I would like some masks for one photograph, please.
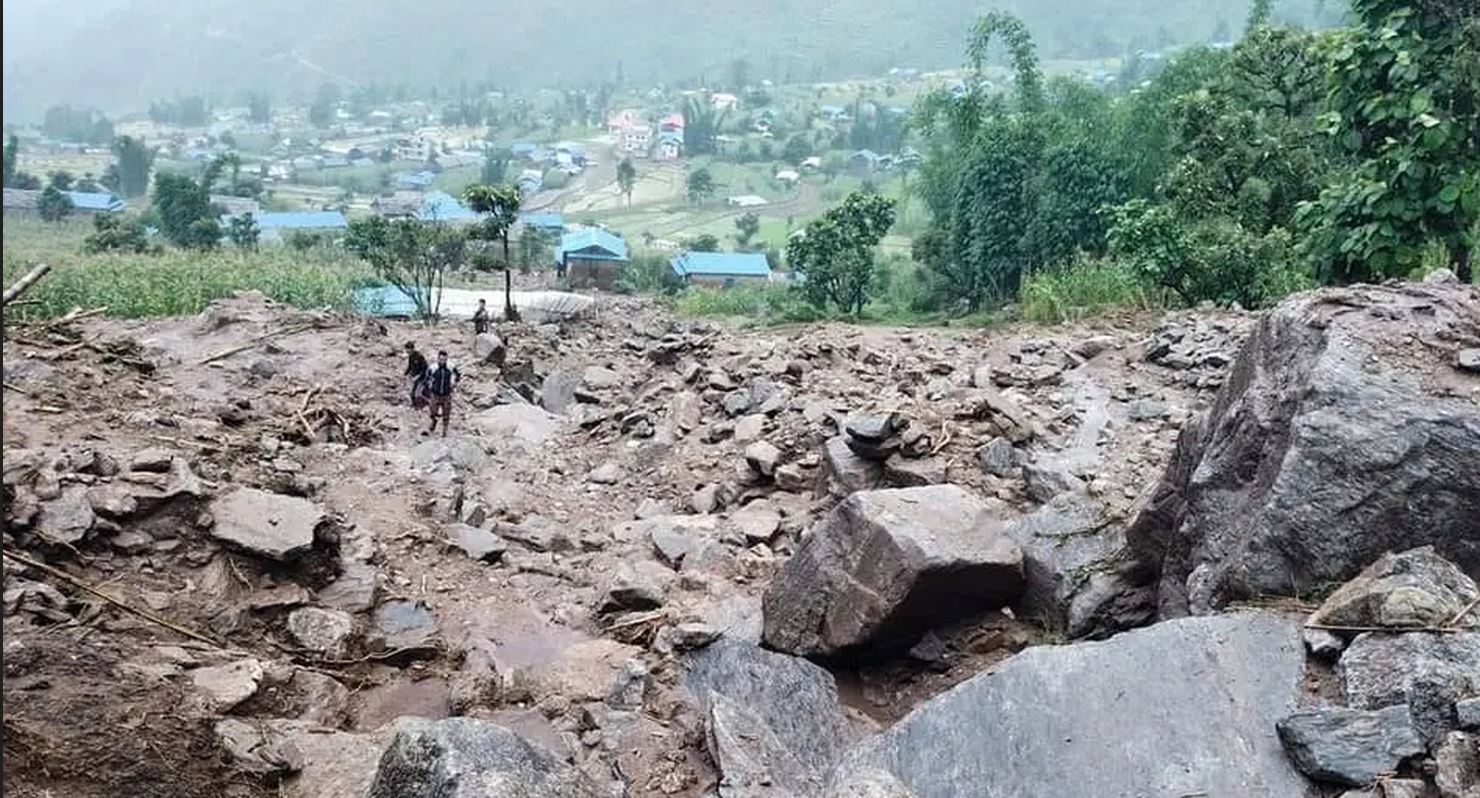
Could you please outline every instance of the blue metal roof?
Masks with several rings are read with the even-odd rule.
[[[287,212],[255,214],[252,216],[261,230],[277,229],[331,229],[347,227],[347,221],[340,211],[319,211],[317,212]]]
[[[658,132],[657,139],[658,142],[670,141],[681,146],[684,141],[684,134],[679,131],[670,131],[666,130]]]
[[[563,214],[556,212],[544,212],[542,213],[527,213],[520,215],[519,219],[524,225],[531,227],[556,230],[564,228]]]
[[[626,261],[629,257],[628,247],[622,238],[603,230],[592,228],[563,234],[556,252],[556,261],[563,261],[567,254],[578,253],[587,258]]]
[[[692,275],[707,276],[768,277],[771,272],[769,264],[764,253],[754,252],[736,252],[732,253],[712,252],[687,252],[672,259],[671,267],[678,276],[685,277]]]
[[[101,193],[66,191],[63,194],[69,198],[74,208],[79,210],[94,211],[120,211],[124,209],[124,203],[114,195],[109,193]]]
[[[424,221],[452,222],[474,220],[480,217],[477,213],[467,208],[456,199],[447,193],[439,191],[426,193],[421,208],[414,214],[418,219]]]

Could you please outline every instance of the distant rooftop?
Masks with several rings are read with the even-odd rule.
[[[772,273],[764,252],[736,252],[732,253],[712,252],[686,252],[670,261],[673,270],[679,277],[698,276],[729,277],[767,277]]]

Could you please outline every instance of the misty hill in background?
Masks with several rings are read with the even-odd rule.
[[[100,0],[79,7],[47,0],[8,0],[4,5],[4,113],[8,120],[33,118],[51,103],[91,104],[113,113],[144,108],[151,99],[197,91],[226,103],[248,90],[265,91],[281,102],[306,98],[324,79],[444,87],[485,80],[517,88],[589,85],[617,78],[619,62],[628,85],[726,82],[734,59],[745,58],[751,80],[811,81],[874,73],[896,65],[935,69],[959,66],[967,27],[988,6],[1008,8],[1030,24],[1044,58],[1100,58],[1241,32],[1248,0],[1012,0],[986,5],[970,0],[941,0],[927,5],[907,0],[733,0],[727,3],[690,3],[654,0],[572,0],[538,3],[460,0],[352,0],[226,2],[221,0]],[[1322,0],[1282,0],[1277,15],[1303,23],[1330,12]]]

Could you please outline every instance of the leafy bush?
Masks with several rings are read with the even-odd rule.
[[[1038,271],[1026,278],[1021,291],[1021,311],[1024,318],[1033,322],[1054,324],[1077,320],[1119,309],[1147,309],[1161,306],[1159,292],[1126,264],[1116,261],[1082,257],[1065,266]]]

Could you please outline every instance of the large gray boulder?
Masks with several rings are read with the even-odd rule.
[[[242,487],[216,499],[209,506],[215,522],[211,535],[223,543],[261,557],[282,561],[292,559],[312,548],[316,530],[325,518],[323,511],[307,499]]]
[[[1396,771],[1401,762],[1425,753],[1424,744],[1415,731],[1406,706],[1394,706],[1379,710],[1356,710],[1340,707],[1322,707],[1302,710],[1280,721],[1277,727],[1282,743],[1297,767],[1311,779],[1348,786],[1361,786],[1372,783],[1383,773]]]
[[[1286,758],[1275,730],[1276,721],[1294,712],[1300,697],[1304,658],[1298,627],[1274,616],[1250,614],[1175,620],[1123,634],[1106,641],[1031,648],[918,707],[895,726],[852,750],[834,771],[834,782],[845,783],[851,774],[876,769],[887,771],[918,798],[957,798],[961,796],[1052,796],[1056,798],[1105,798],[1109,796],[1260,796],[1301,798],[1310,787]]]
[[[437,721],[408,721],[395,735],[382,756],[367,798],[586,798],[604,797],[605,793],[577,769],[556,758],[553,754],[503,727],[490,722],[468,718],[454,718]]]
[[[1023,589],[1023,556],[1019,547],[1001,533],[1001,524],[982,501],[957,485],[939,485],[915,488],[857,492],[844,501],[804,539],[792,558],[782,567],[763,596],[764,640],[769,647],[804,656],[829,657],[871,649],[872,654],[910,646],[928,628],[1010,603]]]
[[[1410,632],[1402,634],[1370,633],[1359,635],[1342,655],[1337,668],[1349,707],[1374,709],[1401,704],[1407,705],[1417,731],[1431,745],[1446,732],[1460,726],[1455,707],[1457,700],[1480,694],[1480,632],[1466,632],[1453,634]]]
[[[721,774],[720,798],[761,798],[774,795],[809,796],[819,793],[830,770],[854,739],[839,706],[835,681],[830,673],[806,660],[760,649],[752,644],[723,637],[691,658],[685,683],[707,716],[707,746]]]
[[[1480,412],[1466,389],[1448,384],[1473,379],[1455,372],[1429,348],[1433,343],[1480,336],[1480,291],[1463,285],[1405,284],[1321,290],[1290,297],[1262,317],[1209,412],[1185,428],[1168,468],[1127,533],[1138,556],[1159,570],[1162,615],[1211,611],[1233,600],[1268,594],[1295,596],[1318,584],[1348,580],[1386,551],[1428,545],[1470,572],[1480,567],[1480,469],[1474,466],[1480,446]],[[1437,388],[1433,375],[1442,369],[1447,387]]]

